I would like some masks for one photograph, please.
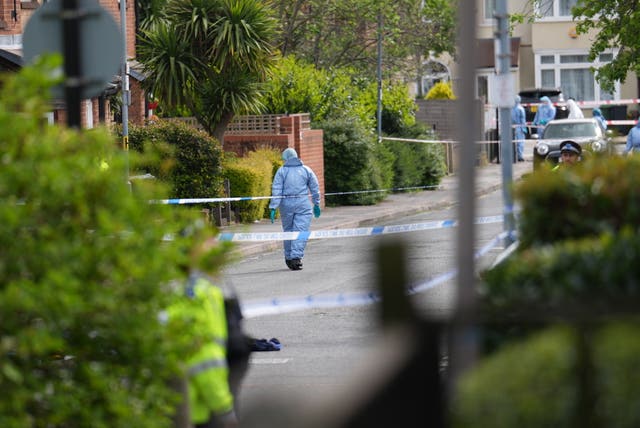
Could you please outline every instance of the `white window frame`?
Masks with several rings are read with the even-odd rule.
[[[539,0],[535,3],[535,9],[536,22],[564,21],[572,21],[572,14],[566,15],[560,15],[560,0],[540,0],[546,3],[551,2],[553,3],[552,8],[552,16],[543,16],[545,17],[539,15]]]
[[[542,87],[542,70],[554,70],[554,86],[559,87],[564,90],[561,86],[561,70],[572,69],[590,69],[593,65],[597,68],[604,64],[599,61],[598,57],[594,63],[585,62],[581,63],[560,63],[560,56],[581,55],[588,55],[588,50],[574,50],[552,51],[547,50],[535,51],[535,81],[536,87]],[[577,100],[580,101],[601,101],[600,96],[601,88],[594,76],[594,100]],[[616,82],[614,86],[613,97],[614,101],[620,99],[620,83]],[[554,64],[541,64],[541,56],[554,56]],[[618,51],[609,51],[602,54],[612,54],[614,58]],[[564,94],[565,97],[573,94]]]
[[[486,26],[492,26],[494,23],[494,17],[496,2],[498,0],[483,0],[482,5],[482,14],[481,25]]]

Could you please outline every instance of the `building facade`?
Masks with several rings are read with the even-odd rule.
[[[634,73],[629,73],[625,83],[617,83],[613,92],[603,91],[590,68],[600,66],[612,60],[618,52],[614,49],[603,53],[593,63],[588,61],[588,54],[595,33],[577,35],[576,22],[572,20],[571,9],[578,0],[507,0],[508,14],[525,13],[535,18],[531,21],[514,26],[511,36],[511,69],[514,85],[514,93],[531,88],[558,88],[562,90],[565,99],[571,97],[584,104],[587,111],[601,104],[626,106],[627,117],[638,117],[638,104],[632,101],[640,97],[638,79]],[[492,94],[495,84],[494,44],[495,22],[494,16],[496,0],[476,0],[477,38],[479,62],[476,75],[476,96],[488,105],[492,105]],[[459,74],[457,63],[447,55],[431,60],[437,70],[433,75],[424,75],[423,85],[426,91],[435,82],[441,80],[451,80],[456,88]],[[484,127],[491,128],[495,119],[489,107]]]
[[[9,71],[17,71],[24,65],[22,57],[22,44],[24,31],[27,23],[35,11],[47,1],[43,0],[0,0],[0,72]],[[130,123],[142,124],[148,114],[146,95],[142,88],[141,83],[144,77],[136,71],[135,54],[135,31],[135,2],[123,2],[126,6],[126,15],[125,22],[127,45],[127,58],[131,58],[129,77],[130,84],[131,100],[128,110]],[[109,103],[109,96],[114,94],[120,89],[120,76],[114,76],[113,80],[101,95],[92,99],[83,101],[81,105],[81,127],[90,129],[100,123],[108,125],[115,121]],[[99,4],[113,17],[118,28],[122,29],[120,7],[121,2],[117,0],[99,0]],[[52,100],[52,110],[49,115],[49,122],[54,123],[64,123],[66,119],[64,100]],[[51,35],[51,37],[62,37],[62,35]]]

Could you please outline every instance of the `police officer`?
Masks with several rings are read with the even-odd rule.
[[[573,165],[581,160],[581,155],[582,149],[580,145],[574,141],[570,140],[566,140],[560,144],[561,162],[553,169],[556,170],[562,165]]]
[[[203,274],[195,272],[190,275],[185,287],[178,291],[175,299],[166,312],[167,324],[184,339],[184,345],[188,350],[185,363],[188,395],[187,401],[191,423],[197,428],[237,427],[237,419],[234,409],[234,400],[229,383],[229,370],[227,360],[227,326],[223,291],[213,284],[211,280]]]

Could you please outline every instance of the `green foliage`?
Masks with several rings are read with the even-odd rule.
[[[441,99],[453,100],[457,98],[453,92],[453,90],[451,82],[446,82],[440,81],[433,86],[429,91],[424,98],[430,100]]]
[[[274,69],[272,78],[268,84],[264,100],[267,112],[275,114],[288,113],[309,113],[312,123],[316,123],[334,118],[358,116],[359,105],[354,101],[361,89],[354,83],[355,77],[353,71],[347,68],[327,70],[317,69],[312,65],[299,60],[291,56],[282,59]],[[373,122],[369,122],[372,127]]]
[[[393,154],[382,145],[377,143],[374,135],[365,129],[357,122],[346,120],[336,121],[321,124],[324,134],[325,189],[327,193],[385,189],[390,188],[393,178]],[[328,197],[326,202],[330,205],[371,205],[385,198],[385,192],[373,192],[347,195],[340,195]]]
[[[635,228],[640,214],[640,192],[637,185],[640,179],[640,160],[636,157],[595,157],[582,162],[575,168],[553,171],[543,170],[530,175],[515,188],[514,195],[520,202],[522,210],[518,223],[518,237],[522,248],[607,232],[615,233],[628,225]]]
[[[395,160],[393,166],[394,172],[393,187],[436,186],[446,174],[447,170],[444,155],[445,147],[439,144],[394,141],[384,141],[385,147],[394,154]],[[409,139],[424,140],[434,139],[433,133],[421,125],[415,125],[404,130],[396,136]]]
[[[129,126],[129,142],[131,149],[148,155],[145,161],[135,166],[169,184],[171,188],[171,198],[192,198],[217,197],[222,194],[222,162],[223,154],[220,143],[206,134],[184,124],[173,122],[160,121],[146,126]]]
[[[225,128],[234,115],[261,110],[262,85],[268,78],[270,69],[275,59],[276,22],[271,15],[269,5],[259,0],[206,0],[194,3],[190,0],[168,0],[159,17],[142,32],[137,55],[149,77],[143,83],[169,109],[173,106],[186,105],[210,134],[221,141]]]
[[[267,112],[275,114],[282,113],[309,113],[313,124],[329,121],[333,119],[357,118],[364,127],[374,129],[377,119],[377,82],[359,77],[352,68],[346,67],[327,70],[319,69],[291,56],[282,60],[274,70],[264,101]],[[417,107],[404,82],[385,80],[383,84],[382,111],[382,127],[384,132],[390,134],[400,132],[405,128],[413,126],[415,122],[414,113]]]
[[[589,0],[580,2],[572,8],[572,14],[577,21],[576,29],[579,34],[592,34],[594,29],[597,33],[591,41],[589,53],[589,61],[594,62],[602,53],[609,52],[612,47],[616,49],[617,53],[611,62],[603,65],[595,70],[596,77],[602,88],[607,91],[614,92],[616,82],[625,82],[629,71],[640,72],[640,56],[638,50],[640,43],[637,36],[640,31],[640,12],[634,4],[624,3],[617,4],[604,0]]]
[[[174,346],[176,342],[158,321],[158,315],[173,297],[163,289],[170,281],[185,278],[180,266],[189,264],[188,251],[195,241],[212,237],[212,230],[198,228],[191,236],[176,236],[172,242],[162,243],[166,235],[198,224],[198,213],[148,203],[148,199],[165,196],[158,189],[145,187],[131,193],[125,180],[127,160],[117,149],[113,136],[103,129],[80,132],[42,123],[43,113],[51,108],[43,99],[57,62],[23,68],[19,74],[3,81],[0,97],[0,150],[2,154],[0,189],[0,350],[0,413],[3,427],[168,427],[176,396],[166,384],[177,372],[181,354]],[[219,267],[221,258],[208,258],[207,270]],[[107,169],[99,167],[105,159],[109,165]]]
[[[416,75],[416,64],[412,59],[418,57],[427,58],[430,52],[436,54],[455,51],[455,26],[456,4],[448,0],[403,0],[392,2],[375,2],[371,0],[304,0],[297,2],[275,0],[274,4],[280,28],[278,45],[284,56],[293,55],[319,68],[328,70],[345,66],[355,68],[360,75],[375,80],[376,74],[377,52],[375,48],[378,34],[378,19],[381,18],[384,45],[383,70],[390,76],[402,75],[402,80],[414,79]]]
[[[224,167],[225,175],[230,182],[231,197],[262,196],[266,196],[271,194],[271,184],[274,173],[274,155],[278,156],[276,151],[263,149],[248,153],[245,157],[232,159],[226,162]],[[252,222],[260,219],[264,217],[269,201],[268,199],[261,199],[257,200],[240,201],[236,203],[241,221],[245,223]]]
[[[640,295],[640,263],[640,240],[635,232],[627,230],[615,235],[606,234],[601,236],[560,242],[553,246],[535,247],[525,250],[484,273],[483,298],[487,310],[493,313],[513,313],[518,311],[557,310],[563,307],[572,308],[581,305],[597,304],[598,308],[615,307],[615,303],[636,301]]]
[[[383,81],[382,108],[382,131],[388,135],[400,133],[405,129],[415,125],[415,112],[417,108],[413,98],[409,93],[406,82],[397,82],[386,80]],[[358,100],[364,110],[364,119],[369,123],[375,124],[377,121],[378,86],[376,82],[370,82],[364,90],[360,92]]]
[[[588,374],[593,381],[596,399],[595,408],[581,409],[578,399],[577,362],[575,347],[577,334],[574,330],[561,326],[551,328],[518,343],[507,346],[495,354],[481,361],[478,366],[465,374],[460,382],[457,397],[453,406],[453,427],[477,427],[512,428],[576,426],[578,412],[591,411],[600,421],[602,426],[621,428],[631,428],[640,424],[640,412],[636,404],[640,391],[640,380],[636,366],[637,356],[640,351],[640,331],[637,322],[609,322],[592,333],[589,342],[594,367]]]

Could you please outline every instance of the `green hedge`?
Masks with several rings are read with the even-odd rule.
[[[515,188],[514,195],[522,208],[518,223],[518,238],[522,248],[608,232],[615,233],[626,225],[637,228],[640,210],[640,157],[595,157],[581,163],[575,168],[567,168],[554,171],[543,170],[529,175]]]
[[[394,156],[383,144],[377,143],[375,136],[361,126],[358,121],[345,119],[345,120],[326,122],[320,125],[324,133],[324,148],[325,188],[327,193],[387,189],[392,188]],[[385,192],[365,193],[333,196],[327,197],[325,201],[327,205],[372,205],[382,200],[386,196]]]
[[[170,242],[163,241],[167,235],[200,223],[192,212],[148,203],[149,198],[167,194],[130,191],[125,180],[127,160],[116,147],[114,136],[103,129],[76,131],[59,126],[43,126],[42,119],[51,106],[42,99],[47,90],[47,79],[62,62],[58,61],[47,68],[24,67],[17,76],[2,81],[0,97],[0,150],[3,154],[0,187],[0,353],[0,425],[4,427],[127,427],[154,428],[171,426],[170,416],[177,397],[168,387],[168,382],[177,372],[181,354],[175,347],[177,337],[170,335],[158,321],[158,315],[173,297],[165,288],[170,281],[185,279],[180,266],[188,264],[187,249],[191,247],[191,238],[178,235]],[[211,237],[213,231],[197,227],[203,238]],[[107,169],[101,167],[104,160],[110,165]],[[206,259],[213,264],[219,259]]]
[[[609,428],[630,428],[640,426],[640,408],[637,404],[640,397],[640,373],[637,369],[637,359],[640,352],[640,329],[637,322],[610,322],[596,329],[587,339],[591,355],[592,366],[588,373],[594,394],[595,406],[586,408],[579,401],[578,357],[576,353],[576,332],[568,327],[557,326],[505,347],[492,356],[485,359],[461,378],[452,408],[452,426],[463,428],[514,428],[565,427],[576,426],[580,415],[591,412],[593,426],[601,426]]]
[[[388,140],[384,142],[385,147],[394,154],[395,160],[393,164],[394,175],[392,187],[437,186],[448,171],[445,160],[445,146],[438,144],[410,142]],[[420,140],[435,140],[435,134],[422,125],[415,125],[404,129],[394,136],[401,138]]]
[[[514,194],[521,207],[518,224],[520,246],[517,251],[501,263],[481,275],[480,306],[483,317],[497,322],[485,325],[483,332],[484,358],[471,382],[462,388],[464,399],[462,426],[558,426],[567,426],[575,405],[571,397],[571,388],[576,388],[576,380],[559,368],[557,359],[548,359],[551,354],[568,356],[572,351],[564,339],[549,339],[557,333],[550,333],[545,344],[532,339],[530,343],[518,344],[525,336],[539,334],[544,325],[558,319],[593,321],[594,326],[606,319],[620,319],[625,311],[636,310],[640,301],[640,243],[637,220],[640,208],[640,196],[635,184],[640,177],[640,159],[633,157],[593,157],[572,168],[537,171],[516,185]],[[638,425],[637,399],[640,393],[631,357],[639,351],[628,345],[638,342],[639,326],[633,325],[601,335],[592,348],[597,355],[598,368],[592,373],[599,383],[598,414],[604,418],[601,426],[625,427]],[[500,416],[481,413],[481,407],[499,403]],[[537,391],[535,396],[525,393],[516,396],[516,391]],[[556,390],[565,392],[551,394]]]
[[[258,196],[267,196],[271,195],[271,186],[274,168],[279,157],[278,151],[264,149],[252,152],[241,158],[231,158],[225,163],[224,172],[225,177],[229,179],[230,183],[231,197]],[[244,223],[251,222],[264,218],[269,202],[268,198],[259,200],[241,201],[235,203],[240,217],[240,221]]]
[[[498,313],[514,312],[521,308],[529,309],[534,307],[540,310],[565,307],[569,310],[580,304],[591,305],[595,308],[604,308],[611,304],[613,309],[616,303],[640,301],[640,236],[629,228],[615,235],[605,234],[601,236],[561,242],[553,246],[537,247],[524,250],[483,274],[482,297],[486,310]]]
[[[169,183],[171,187],[171,198],[194,198],[217,197],[222,196],[222,170],[223,154],[220,143],[205,133],[187,125],[177,122],[160,121],[146,126],[138,126],[132,125],[129,129],[129,143],[132,150],[145,154],[146,161],[136,166],[144,172],[148,172],[161,180]]]

